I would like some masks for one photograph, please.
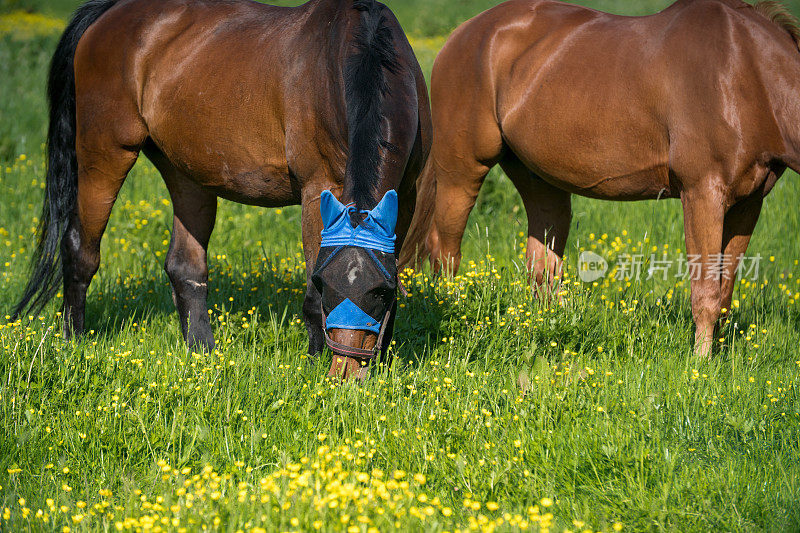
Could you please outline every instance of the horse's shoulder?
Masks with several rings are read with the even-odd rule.
[[[679,0],[661,13],[669,19],[673,28],[689,28],[693,30],[701,27],[705,35],[714,35],[719,39],[737,40],[744,34],[734,29],[747,29],[748,33],[767,31],[766,35],[784,32],[794,41],[795,47],[800,46],[800,24],[791,12],[778,2],[770,0],[761,1],[754,4],[747,3],[741,0]]]
[[[595,16],[602,16],[608,14],[585,6],[570,3],[559,0],[508,0],[484,12],[485,15],[495,14],[502,18],[506,18],[519,16],[532,18],[544,15],[555,15],[567,17],[578,16],[588,17]]]
[[[450,37],[449,41],[477,41],[495,40],[503,35],[511,35],[521,33],[530,33],[535,26],[546,26],[552,30],[597,17],[612,16],[583,6],[568,3],[558,0],[508,0],[489,9],[468,20],[459,26]]]

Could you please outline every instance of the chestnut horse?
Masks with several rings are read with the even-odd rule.
[[[484,12],[455,29],[434,63],[431,86],[434,132],[433,147],[422,178],[420,201],[402,262],[412,261],[414,250],[431,254],[437,268],[450,261],[457,270],[466,222],[488,170],[499,163],[520,193],[528,216],[527,262],[537,284],[558,276],[571,220],[570,194],[610,200],[680,198],[684,210],[686,251],[702,260],[701,276],[691,283],[691,303],[695,327],[695,352],[709,355],[719,316],[730,307],[738,260],[744,254],[766,196],[787,167],[800,170],[800,33],[795,18],[776,2],[762,2],[754,6],[735,0],[680,0],[656,15],[637,17],[618,16],[552,0],[511,0]]]
[[[396,271],[395,251],[399,251],[414,212],[417,178],[430,149],[430,119],[426,84],[412,50],[394,14],[374,0],[314,0],[295,8],[270,6],[246,0],[92,0],[78,9],[57,46],[49,77],[50,120],[46,193],[32,275],[16,312],[39,311],[56,293],[63,278],[65,336],[83,332],[86,291],[100,263],[100,243],[120,187],[142,151],[163,175],[174,207],[174,227],[165,265],[186,341],[194,348],[211,350],[215,345],[207,307],[208,286],[207,249],[215,222],[218,197],[259,206],[302,205],[302,232],[308,283],[303,311],[309,335],[309,354],[320,353],[327,338],[334,351],[353,357],[334,357],[331,373],[362,376],[364,363],[390,343],[395,301]],[[376,251],[352,245],[339,255],[350,261],[349,285],[329,291],[325,283],[311,283],[323,229],[320,201],[323,191],[333,191],[351,210],[352,224],[379,228],[392,245]],[[345,298],[357,303],[365,298],[383,327],[380,335],[342,320],[339,328],[325,328],[322,317]],[[379,226],[379,217],[371,211],[383,196],[382,218],[392,226]]]

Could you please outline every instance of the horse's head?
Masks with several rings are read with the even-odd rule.
[[[388,341],[387,332],[396,296],[397,276],[395,249],[395,231],[398,209],[397,193],[393,190],[388,192],[374,210],[360,211],[351,205],[345,206],[328,191],[323,192],[321,199],[321,212],[323,224],[322,241],[312,280],[322,296],[322,316],[326,342],[334,355],[329,375],[338,377],[364,379],[367,374],[367,365],[380,356],[384,341]]]

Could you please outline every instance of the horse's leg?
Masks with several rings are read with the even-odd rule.
[[[710,186],[702,189],[698,188],[684,191],[681,197],[684,213],[684,222],[687,254],[697,259],[702,264],[699,273],[691,281],[691,298],[692,312],[696,328],[695,337],[695,354],[707,358],[712,351],[715,327],[720,315],[721,305],[721,287],[720,278],[712,267],[717,267],[719,256],[722,250],[723,224],[725,216],[725,210],[722,199]]]
[[[122,185],[138,156],[138,150],[123,148],[116,143],[108,142],[108,138],[98,139],[79,137],[77,142],[78,180],[77,205],[71,216],[61,244],[63,267],[64,299],[64,334],[67,339],[84,331],[85,304],[88,287],[99,267],[101,239],[106,227],[115,201]]]
[[[431,104],[433,128],[432,146],[422,177],[423,182],[432,179],[435,184],[435,205],[432,225],[428,234],[426,245],[435,271],[440,271],[443,266],[453,273],[457,272],[461,258],[461,243],[469,215],[474,206],[481,187],[490,169],[499,162],[506,147],[497,114],[496,92],[483,85],[467,91],[453,90],[461,85],[461,71],[440,69],[431,86]]]
[[[745,253],[759,217],[763,202],[763,194],[759,190],[757,193],[739,202],[730,208],[725,215],[723,239],[723,256],[726,260],[724,273],[721,282],[721,306],[723,310],[723,318],[730,311],[738,266],[741,258]]]
[[[490,168],[466,155],[462,158],[456,157],[442,165],[437,159],[431,162],[431,171],[436,172],[436,203],[433,228],[428,238],[434,270],[438,272],[444,267],[447,271],[456,274],[461,260],[461,243],[469,215],[474,206],[481,187]],[[456,150],[450,152],[455,154]]]
[[[501,166],[514,184],[522,198],[528,218],[527,259],[527,267],[532,279],[538,287],[543,288],[552,285],[555,279],[560,277],[562,270],[562,260],[571,223],[571,194],[557,188],[542,179],[526,167],[516,156],[508,155],[501,162]]]
[[[312,281],[312,277],[320,247],[321,240],[322,222],[320,212],[320,196],[321,192],[332,187],[321,184],[302,192],[302,211],[301,216],[303,248],[306,263],[307,289],[302,309],[304,320],[309,336],[309,343],[308,354],[313,357],[321,352],[325,344],[323,332],[321,302],[321,295]]]
[[[215,343],[207,309],[208,281],[207,248],[215,224],[217,205],[217,198],[215,194],[204,189],[181,173],[162,156],[147,155],[159,169],[166,183],[173,205],[173,228],[170,244],[165,263],[165,269],[172,285],[173,299],[179,315],[183,336],[190,349],[213,350]]]

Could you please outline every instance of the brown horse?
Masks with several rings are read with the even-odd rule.
[[[335,357],[330,373],[361,376],[364,364],[388,345],[391,337],[396,283],[395,251],[399,251],[414,212],[417,178],[430,149],[430,119],[426,85],[411,47],[393,13],[373,0],[313,0],[297,8],[274,7],[245,0],[92,0],[77,10],[54,54],[49,81],[50,120],[46,195],[31,279],[15,311],[38,310],[54,296],[63,277],[65,335],[83,332],[86,291],[100,263],[100,242],[118,192],[141,151],[161,171],[174,205],[174,227],[165,265],[185,338],[191,347],[213,349],[214,340],[207,309],[207,248],[215,221],[218,197],[260,206],[302,205],[302,233],[309,284],[303,308],[309,335],[309,354],[320,353],[326,339],[335,352],[353,357]],[[396,218],[396,246],[377,251],[352,245],[338,255],[349,263],[349,285],[330,289],[324,275],[311,284],[323,227],[320,211],[321,193],[330,190],[352,205],[350,225],[378,227],[392,240]],[[322,318],[338,300],[368,301],[383,326],[380,335],[369,329],[326,328]],[[392,227],[382,227],[370,210],[384,195],[393,200]]]
[[[692,282],[691,306],[696,327],[695,351],[707,356],[721,311],[730,307],[737,263],[747,247],[766,196],[787,167],[800,170],[800,32],[794,18],[776,2],[762,2],[754,6],[735,0],[680,0],[659,14],[640,17],[617,16],[552,0],[511,0],[487,11],[460,26],[447,41],[434,64],[431,86],[434,132],[433,148],[422,177],[421,200],[402,262],[413,260],[414,249],[431,254],[438,269],[450,260],[457,270],[466,221],[488,170],[499,163],[521,194],[528,216],[527,263],[538,284],[558,274],[571,220],[570,194],[610,200],[680,198],[684,211],[687,252],[702,260],[701,276]]]

